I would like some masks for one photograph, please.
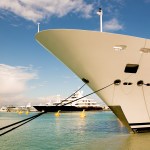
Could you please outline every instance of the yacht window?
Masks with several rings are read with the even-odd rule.
[[[139,65],[137,64],[127,64],[124,71],[126,73],[136,73],[138,69]]]

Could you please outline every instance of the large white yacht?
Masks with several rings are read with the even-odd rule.
[[[100,32],[93,31],[75,30],[57,29],[59,30],[47,30],[39,32],[36,36],[36,40],[44,47],[53,54],[67,66],[81,79],[85,79],[89,81],[88,85],[93,91],[97,91],[98,89],[105,88],[96,93],[110,108],[114,113],[123,123],[127,127],[130,132],[145,132],[150,131],[150,76],[150,40],[131,36]]]

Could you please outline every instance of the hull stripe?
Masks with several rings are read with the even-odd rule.
[[[129,123],[130,126],[134,126],[145,125],[150,125],[150,122],[144,122],[142,123]]]
[[[150,127],[144,127],[140,128],[133,128],[131,129],[135,132],[133,133],[143,133],[150,132]]]

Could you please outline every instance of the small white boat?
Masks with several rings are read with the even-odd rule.
[[[8,111],[7,107],[3,106],[0,108],[0,112],[7,112]]]

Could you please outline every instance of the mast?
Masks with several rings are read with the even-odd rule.
[[[38,27],[38,33],[40,30],[40,23],[37,23]]]
[[[99,11],[98,9],[97,13],[100,17],[100,32],[102,32],[102,18],[103,12],[101,8],[99,8]]]

